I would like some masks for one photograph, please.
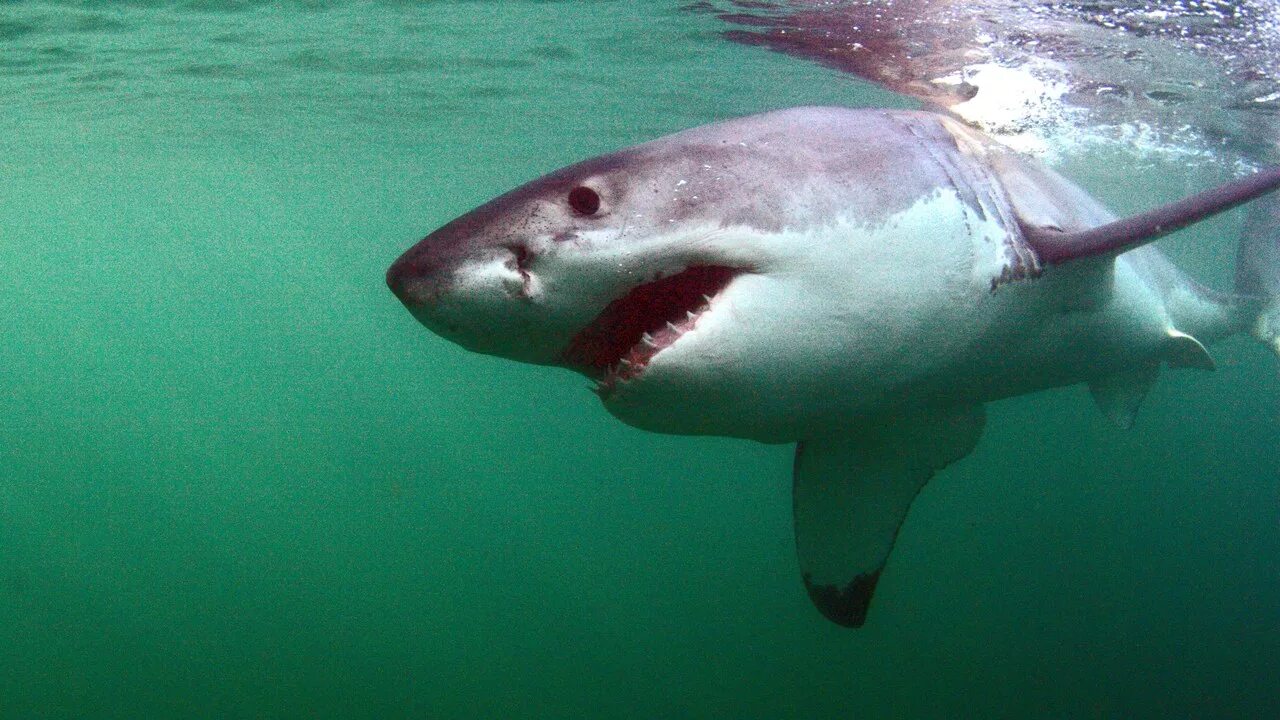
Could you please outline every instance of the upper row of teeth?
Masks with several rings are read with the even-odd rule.
[[[624,358],[618,360],[617,366],[612,366],[607,368],[607,375],[614,375],[621,370],[631,368],[635,364],[631,361]],[[646,332],[641,335],[641,342],[648,347],[655,350],[659,347],[651,334]],[[678,326],[669,321],[665,323],[669,330],[678,333],[683,333]],[[697,319],[698,315],[691,311],[686,310],[686,319],[691,322]],[[601,382],[596,384],[594,389],[598,392],[604,388],[605,383]],[[711,302],[711,298],[704,294],[702,296],[705,302],[709,305]]]
[[[652,335],[646,332],[641,335],[641,342],[649,348],[654,349],[658,347]],[[680,333],[684,332],[672,322],[666,321],[666,327],[673,332]],[[698,315],[691,311],[686,310],[686,320],[692,322],[696,320]],[[707,305],[711,304],[711,299],[708,295],[704,294],[701,296]],[[629,367],[631,362],[623,361]]]
[[[658,347],[651,334],[646,332],[641,335],[641,342],[650,348],[656,348]],[[666,327],[673,332],[680,333],[684,332],[672,322],[666,321]],[[686,320],[691,321],[696,320],[697,315],[690,311],[686,311]]]

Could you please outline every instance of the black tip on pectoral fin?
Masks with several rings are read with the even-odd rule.
[[[798,444],[793,479],[793,510],[797,555],[807,593],[816,609],[827,619],[845,628],[863,627],[879,579],[913,499],[935,472],[967,454],[977,442],[983,423],[982,407],[965,407],[887,418]]]
[[[1025,239],[1034,250],[1043,265],[1053,265],[1085,258],[1115,256],[1280,188],[1280,166],[1270,166],[1250,175],[1153,210],[1082,231],[1068,232],[1024,223],[1022,228]]]
[[[809,575],[805,575],[804,584],[812,602],[822,615],[836,624],[850,628],[861,628],[865,622],[875,588],[883,567],[872,572],[858,575],[849,583],[842,588],[832,584],[816,585],[812,583]]]

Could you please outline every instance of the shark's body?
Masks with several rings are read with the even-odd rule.
[[[578,370],[596,379],[606,409],[627,423],[656,432],[719,435],[797,444],[795,507],[798,550],[809,594],[827,617],[846,625],[862,625],[874,585],[913,497],[936,470],[968,453],[980,435],[985,401],[1086,381],[1106,413],[1127,426],[1161,364],[1212,367],[1202,344],[1238,332],[1257,320],[1259,302],[1215,293],[1193,282],[1151,247],[1118,251],[1206,214],[1199,206],[1117,240],[1082,233],[1114,218],[1073,183],[939,114],[800,107],[697,128],[563,169],[496,199],[428,236],[392,266],[387,282],[427,327],[473,350]]]

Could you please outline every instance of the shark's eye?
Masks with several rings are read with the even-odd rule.
[[[601,199],[597,192],[586,186],[579,186],[572,189],[568,195],[568,203],[572,210],[580,215],[591,216],[600,211]]]

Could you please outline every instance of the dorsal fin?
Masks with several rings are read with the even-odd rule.
[[[1280,188],[1280,166],[1272,166],[1240,179],[1146,212],[1082,231],[1066,232],[1053,228],[1024,224],[1022,230],[1027,241],[1035,251],[1043,265],[1053,265],[1089,257],[1114,256]]]

